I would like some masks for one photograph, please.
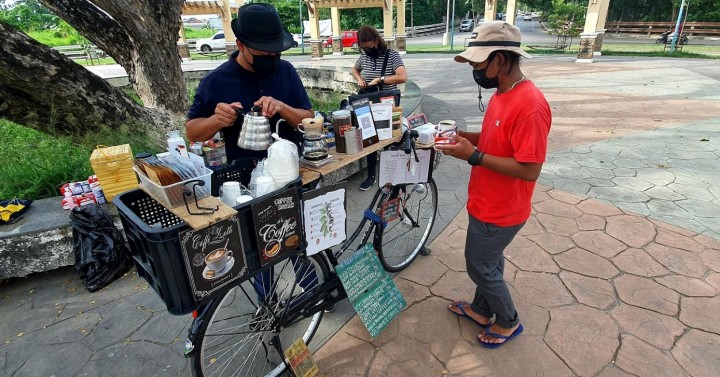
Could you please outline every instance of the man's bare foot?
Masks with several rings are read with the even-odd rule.
[[[482,332],[478,335],[478,339],[481,343],[488,344],[501,344],[505,342],[511,338],[521,324],[518,323],[517,325],[511,328],[503,328],[497,324],[493,324],[487,331]],[[494,335],[500,335],[500,338]],[[520,332],[514,335],[519,335]]]
[[[468,318],[469,319],[476,324],[481,327],[487,326],[491,324],[491,320],[484,316],[478,314],[474,312],[469,303],[463,301],[459,301],[448,305],[448,310],[459,316]]]

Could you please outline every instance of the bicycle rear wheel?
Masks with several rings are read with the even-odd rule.
[[[260,276],[246,281],[228,291],[225,296],[214,301],[198,332],[198,348],[193,356],[193,371],[196,376],[234,376],[265,377],[278,376],[285,371],[283,351],[301,337],[309,344],[318,327],[323,315],[323,311],[319,311],[306,318],[302,317],[292,320],[283,317],[285,307],[305,299],[305,291],[328,280],[329,269],[326,261],[320,254],[309,257],[302,256],[289,258],[273,267],[262,280],[267,288],[263,294],[252,281]]]
[[[387,271],[396,272],[406,268],[417,256],[428,239],[436,217],[438,197],[436,183],[432,179],[426,183],[397,185],[393,187],[391,193],[386,197],[386,201],[397,198],[401,199],[400,217],[388,222],[384,230],[379,223],[376,228],[374,241],[376,249],[379,253],[381,263]]]

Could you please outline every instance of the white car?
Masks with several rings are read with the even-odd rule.
[[[297,47],[301,45],[303,41],[302,38],[301,34],[292,34],[294,42],[292,47]],[[305,38],[305,42],[306,41],[310,38]]]
[[[531,14],[527,13],[523,15],[523,20],[526,21],[532,21],[532,17]]]
[[[224,32],[218,32],[210,38],[198,39],[195,46],[196,51],[206,52],[204,53],[215,51],[225,51],[225,39]]]

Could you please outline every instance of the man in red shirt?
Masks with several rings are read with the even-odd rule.
[[[525,77],[520,68],[520,57],[531,57],[520,48],[521,33],[518,28],[507,23],[495,21],[476,28],[466,50],[455,57],[455,61],[469,63],[473,69],[473,78],[480,87],[487,89],[498,88],[489,102],[480,133],[460,132],[453,137],[456,144],[435,146],[442,153],[467,161],[472,167],[468,191],[467,208],[470,216],[465,249],[468,274],[477,287],[472,303],[460,301],[450,305],[449,310],[484,328],[477,340],[486,348],[497,348],[524,330],[503,277],[504,263],[504,250],[524,224],[530,215],[532,193],[546,156],[547,140],[551,122],[551,112],[545,97],[535,85]]]

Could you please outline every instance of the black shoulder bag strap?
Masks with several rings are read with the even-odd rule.
[[[381,73],[380,75],[381,77],[386,75],[386,70],[389,57],[389,53],[390,51],[391,50],[387,49],[384,56],[384,60]],[[379,85],[379,90],[383,90],[381,89],[384,84]]]

